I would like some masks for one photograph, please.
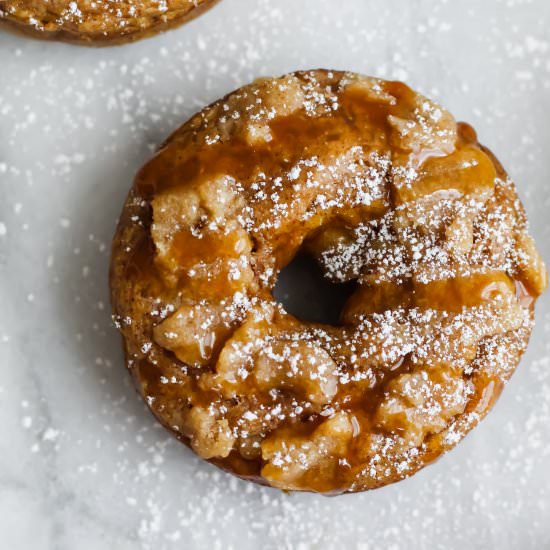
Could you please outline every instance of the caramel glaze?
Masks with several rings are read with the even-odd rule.
[[[238,290],[269,303],[278,272],[302,249],[318,257],[338,238],[348,238],[361,222],[382,219],[387,213],[439,192],[455,197],[493,193],[496,178],[507,179],[501,164],[478,142],[474,129],[464,123],[456,126],[456,139],[410,147],[398,139],[392,119],[413,120],[419,108],[419,96],[402,83],[383,82],[378,93],[368,93],[360,86],[342,86],[343,73],[319,74],[326,94],[335,97],[335,108],[314,116],[303,108],[268,121],[269,140],[250,143],[241,131],[204,140],[210,121],[199,115],[172,136],[158,154],[138,174],[128,204],[121,221],[116,239],[111,280],[124,278],[129,294],[139,292],[149,304],[172,305],[172,311],[189,302],[229,300]],[[464,276],[448,277],[426,283],[409,276],[398,281],[357,280],[357,289],[342,312],[342,326],[334,327],[301,322],[277,308],[267,330],[276,335],[323,333],[331,342],[330,355],[344,374],[356,372],[349,343],[363,318],[393,310],[442,312],[452,314],[483,307],[497,297],[516,293],[518,303],[532,315],[534,301],[541,291],[524,272],[494,268]],[[205,365],[188,365],[178,357],[179,350],[171,351],[156,344],[150,334],[159,319],[140,319],[140,334],[154,345],[146,354],[137,347],[135,328],[123,327],[128,360],[143,395],[155,398],[149,401],[156,417],[181,440],[189,444],[189,433],[175,425],[183,411],[221,401],[228,403],[237,411],[227,415],[230,426],[247,407],[255,411],[277,402],[287,414],[299,394],[284,385],[265,392],[252,375],[239,383],[237,395],[230,399],[223,383],[205,388],[203,374],[215,373],[222,347],[242,321],[240,317],[215,335],[214,352]],[[230,280],[227,261],[239,257],[236,232],[210,231],[202,226],[182,227],[174,233],[167,255],[172,262],[168,273],[151,238],[152,205],[157,198],[187,189],[193,189],[222,175],[238,183],[238,194],[248,206],[253,225],[248,231],[253,281],[238,284]],[[285,488],[334,493],[374,488],[409,475],[453,446],[445,441],[448,427],[428,434],[404,472],[357,482],[359,472],[367,461],[366,438],[354,437],[346,446],[345,460],[320,473],[315,467],[294,483],[267,481],[264,475],[265,457],[247,458],[235,447],[224,457],[210,457],[211,462],[244,478]],[[369,201],[354,203],[346,197],[324,208],[315,208],[319,188],[293,190],[287,174],[304,159],[315,158],[325,166],[347,152],[352,144],[361,148],[360,157],[367,167],[372,163],[384,182]],[[390,365],[372,366],[374,379],[339,386],[326,405],[350,414],[355,431],[361,434],[386,433],[377,416],[381,402],[392,392],[392,382],[418,368],[418,360],[404,354]],[[526,337],[516,332],[502,335],[502,341],[515,346],[509,357],[513,366],[504,373],[475,367],[462,376],[474,386],[461,417],[454,418],[460,438],[490,409],[525,347]],[[275,425],[275,433],[308,442],[327,418],[317,407]],[[288,214],[262,228],[258,221],[272,220],[272,204],[258,199],[258,191],[252,184],[265,174],[265,197],[277,192]],[[116,251],[117,244],[125,241],[130,218],[137,213],[141,226],[138,231],[143,241],[130,247],[122,260]],[[327,175],[318,165],[311,169],[326,194],[338,191],[338,172]],[[417,172],[412,185],[397,186],[389,165],[409,167]],[[121,317],[133,308],[124,306],[115,282],[113,294],[114,310]],[[209,266],[208,278],[196,280],[188,274],[201,262]],[[490,352],[482,343],[471,352],[474,365]],[[521,208],[516,201],[513,206],[520,225],[524,223]],[[160,377],[177,377],[178,384],[164,384]],[[308,72],[297,76],[301,83],[308,82]],[[204,112],[219,110],[225,99]],[[270,435],[269,429],[261,431],[262,436]]]

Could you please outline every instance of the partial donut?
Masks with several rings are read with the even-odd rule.
[[[204,12],[219,0],[28,0],[0,0],[0,23],[6,23],[15,29],[32,35],[38,38],[60,40],[98,46],[134,41],[178,26]]]
[[[389,82],[349,73],[319,70],[257,80],[203,110],[176,131],[139,173],[127,199],[113,243],[111,281],[114,318],[123,336],[128,366],[144,399],[161,423],[200,456],[241,477],[283,489],[330,493],[353,492],[375,488],[404,479],[456,445],[489,411],[520,360],[532,329],[534,302],[548,284],[545,267],[527,230],[525,215],[511,180],[491,153],[479,144],[472,127],[457,123],[447,111],[399,82]],[[336,327],[292,317],[271,295],[279,273],[299,252],[313,255],[330,281],[356,285]]]

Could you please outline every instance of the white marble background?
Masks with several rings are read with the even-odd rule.
[[[494,149],[516,179],[546,261],[550,261],[549,189],[550,171],[550,2],[541,0],[225,0],[212,11],[182,29],[130,46],[97,50],[35,41],[0,32],[0,548],[8,550],[199,549],[490,549],[550,549],[550,295],[539,302],[537,327],[523,363],[492,414],[457,450],[408,481],[368,494],[329,498],[312,495],[287,495],[241,482],[203,463],[157,427],[138,399],[123,368],[119,338],[110,324],[107,281],[110,240],[123,199],[137,170],[163,138],[199,108],[252,78],[304,68],[340,68],[405,80],[477,126],[482,140]]]

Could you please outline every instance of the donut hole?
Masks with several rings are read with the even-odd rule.
[[[356,282],[342,283],[333,283],[325,277],[319,265],[311,256],[301,253],[294,258],[294,260],[281,271],[273,291],[274,298],[284,307],[287,312],[303,321],[334,325],[341,325],[341,313],[347,301],[356,289]]]

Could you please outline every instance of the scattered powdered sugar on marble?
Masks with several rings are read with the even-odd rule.
[[[114,221],[134,172],[172,129],[201,106],[261,74],[277,74],[300,67],[333,66],[409,81],[482,129],[482,137],[506,162],[525,200],[535,234],[548,260],[547,197],[547,136],[543,124],[550,86],[548,6],[541,0],[396,3],[395,10],[370,1],[344,7],[336,15],[330,3],[259,2],[248,14],[232,15],[239,2],[225,0],[227,5],[190,27],[128,49],[85,51],[0,36],[3,68],[0,78],[0,185],[2,189],[0,251],[4,311],[0,321],[0,361],[5,368],[0,382],[1,422],[6,435],[2,448],[0,487],[3,535],[13,548],[78,548],[88,541],[89,547],[140,548],[338,548],[543,548],[549,544],[548,422],[550,387],[548,297],[541,302],[531,349],[496,410],[457,451],[411,481],[373,493],[333,499],[304,495],[287,496],[236,480],[204,464],[164,434],[145,413],[122,369],[118,339],[110,327],[105,276]],[[474,51],[464,42],[464,55],[453,57],[467,35]],[[293,39],[304,37],[299,48]]]

